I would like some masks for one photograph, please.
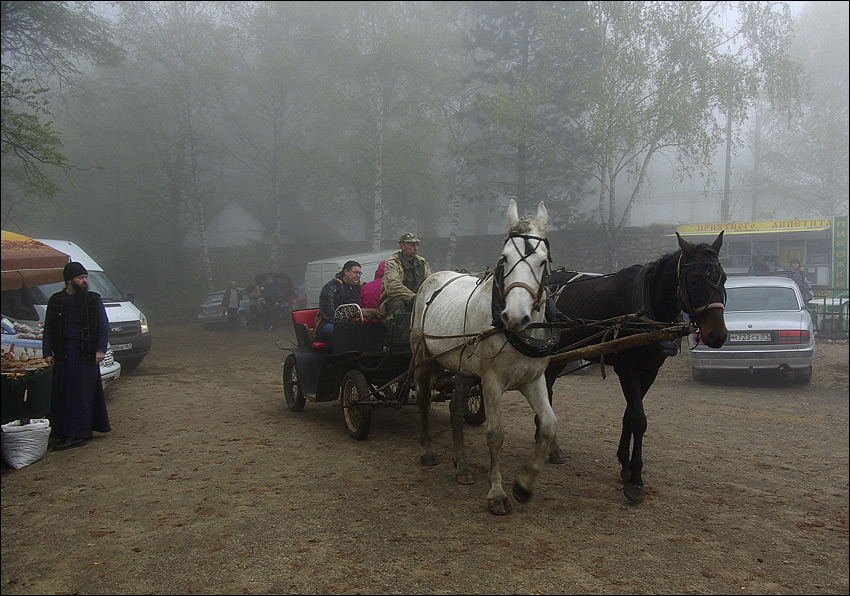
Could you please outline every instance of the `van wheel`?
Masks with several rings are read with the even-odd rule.
[[[122,371],[131,371],[137,368],[143,361],[144,357],[133,357],[125,360],[119,361],[122,367]]]

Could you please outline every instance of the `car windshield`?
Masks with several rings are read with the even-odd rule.
[[[727,288],[727,302],[725,308],[725,312],[763,311],[786,310],[801,310],[796,294],[792,288],[780,287],[743,287],[741,288]]]
[[[87,279],[89,290],[99,293],[104,302],[121,302],[126,300],[105,273],[101,271],[89,271]],[[33,296],[33,301],[37,304],[46,304],[51,295],[64,289],[65,283],[61,283],[46,284],[30,288]]]

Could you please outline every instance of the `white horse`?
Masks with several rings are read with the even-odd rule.
[[[463,414],[468,394],[477,377],[481,380],[487,427],[487,440],[491,456],[489,477],[488,510],[495,514],[510,514],[511,505],[503,489],[500,467],[500,452],[503,442],[501,399],[506,390],[517,389],[523,394],[540,420],[540,429],[533,456],[515,482],[512,493],[519,502],[529,501],[555,432],[557,420],[549,403],[544,374],[549,362],[553,339],[546,340],[547,330],[524,331],[529,324],[543,322],[545,317],[546,290],[542,283],[547,273],[550,260],[546,230],[548,214],[541,201],[536,217],[519,218],[515,201],[511,200],[508,210],[508,235],[495,273],[484,278],[447,271],[435,273],[424,281],[417,294],[411,322],[412,365],[422,422],[421,441],[421,461],[423,465],[436,465],[429,429],[430,389],[433,366],[438,363],[456,375],[455,393],[450,405],[457,481],[462,484],[474,483],[465,455],[463,436]]]

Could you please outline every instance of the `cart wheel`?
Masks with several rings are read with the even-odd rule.
[[[369,434],[371,425],[372,406],[368,404],[357,404],[361,400],[366,400],[370,393],[369,387],[365,377],[359,370],[348,370],[342,380],[342,401],[344,422],[349,436],[357,440],[365,440]]]
[[[484,405],[481,385],[480,382],[472,386],[470,393],[467,397],[464,415],[464,421],[473,425],[482,425],[486,420],[486,413]]]
[[[286,403],[290,410],[294,412],[299,412],[303,410],[306,402],[301,386],[298,379],[295,355],[291,353],[285,360],[283,368],[283,389]]]

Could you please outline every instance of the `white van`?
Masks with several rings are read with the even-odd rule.
[[[305,276],[305,291],[308,307],[315,308],[319,306],[319,295],[325,284],[329,281],[341,270],[346,262],[351,260],[360,263],[362,270],[361,281],[367,283],[373,280],[378,265],[389,258],[399,250],[395,250],[366,253],[361,253],[324,259],[310,262],[307,264]]]
[[[72,261],[80,262],[87,269],[89,289],[101,295],[109,321],[110,328],[109,343],[115,359],[126,370],[131,370],[140,364],[150,350],[151,344],[151,336],[146,317],[133,303],[118,290],[105,272],[86,252],[73,242],[64,240],[38,239],[38,241],[69,255]],[[50,296],[64,287],[63,282],[3,291],[3,314],[33,326],[43,326],[47,303]]]

